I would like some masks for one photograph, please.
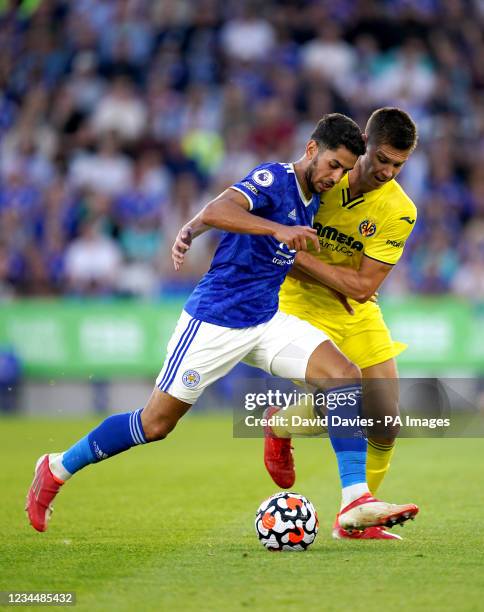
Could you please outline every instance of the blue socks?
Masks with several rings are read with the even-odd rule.
[[[362,394],[361,385],[349,385],[347,386],[334,388],[324,392],[328,418],[328,431],[331,442],[336,455],[341,483],[343,490],[343,497],[345,501],[348,497],[345,493],[345,488],[348,492],[352,491],[358,497],[368,490],[366,483],[366,467],[367,441],[357,419],[361,416],[361,400]],[[354,421],[348,425],[348,420]]]
[[[69,474],[73,474],[89,464],[97,462],[125,451],[138,444],[145,444],[147,441],[145,437],[141,421],[142,408],[133,412],[114,415],[107,418],[96,428],[66,451],[62,457],[62,465]]]

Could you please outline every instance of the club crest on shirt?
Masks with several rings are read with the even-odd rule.
[[[188,388],[193,388],[198,385],[200,381],[200,377],[199,373],[195,370],[188,370],[183,373],[182,377],[182,381],[184,385]]]
[[[368,219],[364,219],[360,224],[359,227],[359,231],[362,236],[366,237],[370,237],[374,235],[377,229],[376,224],[372,221]]]
[[[252,175],[253,180],[258,184],[264,187],[268,187],[273,183],[274,179],[274,175],[269,170],[263,169],[255,171]]]

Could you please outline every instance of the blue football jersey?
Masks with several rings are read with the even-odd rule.
[[[296,252],[269,235],[253,235],[224,232],[220,243],[214,255],[210,269],[201,280],[185,304],[185,310],[193,317],[209,323],[232,328],[242,328],[261,324],[271,319],[277,311],[279,289],[294,261]],[[252,214],[285,225],[303,225],[312,226],[313,218],[319,207],[319,195],[314,195],[307,201],[295,175],[293,163],[266,163],[257,167],[241,181],[231,187],[246,196]]]

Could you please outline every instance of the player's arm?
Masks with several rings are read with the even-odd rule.
[[[288,271],[288,276],[302,282],[318,286],[324,285],[318,280],[305,272],[301,268],[294,266]]]
[[[291,249],[298,250],[307,250],[307,240],[311,241],[318,252],[320,248],[316,230],[308,226],[286,226],[258,216],[249,212],[250,205],[248,199],[239,191],[229,188],[205,206],[194,219],[181,229],[172,248],[172,257],[176,271],[182,265],[185,253],[189,249],[192,239],[212,227],[232,233],[243,233],[255,235],[271,235],[279,242],[284,243]],[[193,221],[195,228],[191,225]]]
[[[192,240],[208,230],[212,228],[201,221],[201,211],[180,229],[175,239],[172,249],[172,258],[175,270],[178,271],[183,264],[185,255],[191,246]]]
[[[354,315],[354,310],[347,300],[347,297],[340,292],[322,283],[311,276],[307,274],[300,269],[293,266],[288,273],[288,276],[292,277],[301,282],[312,284],[318,286],[323,286],[331,292],[332,292],[336,299],[340,302],[343,307],[350,315]]]
[[[363,256],[359,270],[343,266],[331,265],[321,261],[308,253],[298,253],[295,262],[295,267],[321,283],[330,287],[359,302],[363,303],[371,299],[393,267],[392,265],[388,264]]]
[[[286,226],[253,214],[249,210],[250,205],[248,199],[238,191],[229,188],[205,206],[200,215],[200,220],[206,225],[232,233],[243,233],[255,235],[268,235],[273,237],[278,241],[287,245],[290,249],[307,251],[307,240],[309,240],[319,252],[319,243],[316,230],[308,226]]]
[[[307,250],[307,240],[311,242],[317,251],[319,251],[319,243],[316,230],[308,226],[287,226],[253,214],[249,210],[249,202],[245,196],[236,190],[229,188],[205,206],[199,213],[199,220],[204,226],[213,227],[227,232],[257,235],[268,235],[273,237],[279,242],[284,243],[291,249],[298,250]]]

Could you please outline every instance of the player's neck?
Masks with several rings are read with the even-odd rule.
[[[303,168],[302,159],[301,159],[293,163],[293,166],[295,171],[296,179],[306,199],[307,200],[311,199],[312,195],[308,187],[305,175],[305,169]]]
[[[361,167],[358,162],[357,162],[354,168],[349,172],[348,177],[348,184],[350,191],[351,197],[355,197],[373,190],[374,188],[369,185],[367,181],[365,181],[363,176]]]

